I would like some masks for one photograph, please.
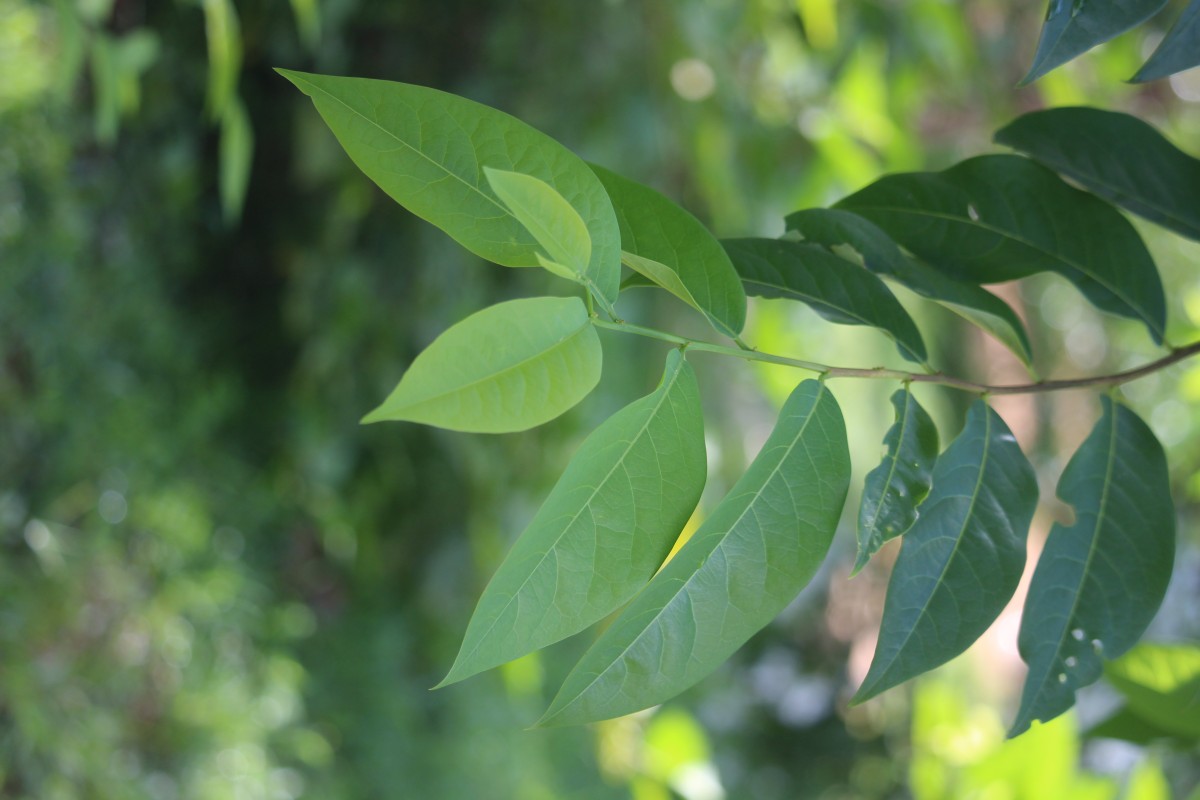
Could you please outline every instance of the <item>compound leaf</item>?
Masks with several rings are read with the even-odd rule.
[[[608,192],[616,213],[621,236],[622,248],[637,259],[625,259],[626,265],[677,296],[704,314],[718,331],[732,338],[740,333],[745,323],[746,299],[741,282],[725,251],[718,241],[698,219],[659,192],[593,164],[592,168]],[[666,272],[674,273],[678,280],[673,280]],[[646,261],[654,262],[646,272]]]
[[[866,677],[853,702],[861,702],[953,658],[972,644],[999,615],[1017,587],[1025,561],[1025,542],[1038,496],[1036,475],[1003,420],[980,399],[970,407],[965,428],[935,463],[931,493],[920,508],[920,516],[906,534],[889,583],[876,653]]]
[[[1015,736],[1027,729],[1034,719],[1048,721],[1072,707],[1076,690],[1097,681],[1102,671],[1102,659],[1119,657],[1137,641],[1161,604],[1174,564],[1175,521],[1165,457],[1152,432],[1133,411],[1104,397],[1102,417],[1068,464],[1059,482],[1058,496],[1075,507],[1075,523],[1069,527],[1057,524],[1052,528],[1029,587],[1018,638],[1019,651],[1029,667],[1018,714],[1009,735]]]
[[[584,441],[551,493],[488,584],[471,619],[457,659],[441,685],[452,683],[572,635],[612,612],[645,585],[669,551],[699,500],[706,478],[706,457],[699,394],[694,372],[679,350],[672,350],[659,388],[611,416]]]
[[[921,336],[911,317],[887,287],[873,274],[817,245],[778,239],[748,238],[722,241],[749,294],[758,297],[791,299],[805,303],[830,322],[876,327],[893,339],[903,358],[922,364],[926,363],[927,353]]]
[[[1030,83],[1056,67],[1136,26],[1153,16],[1167,4],[1168,0],[1124,0],[1120,2],[1104,2],[1100,0],[1050,0],[1033,63],[1028,74],[1022,79],[1021,84]]]
[[[828,551],[848,489],[849,461],[844,423],[837,402],[823,383],[809,380],[799,385],[785,404],[773,432],[745,474],[691,538],[635,598],[574,667],[539,725],[575,724],[623,715],[664,701],[697,682],[776,616],[812,577]]]
[[[1146,82],[1168,76],[1200,65],[1200,0],[1192,0],[1148,60],[1133,78],[1132,82]]]
[[[928,494],[931,486],[931,474],[939,452],[938,432],[933,420],[908,389],[900,389],[892,395],[891,402],[895,410],[895,421],[884,437],[885,454],[881,463],[866,476],[859,512],[857,532],[858,554],[852,573],[856,574],[885,542],[907,532],[918,518],[918,506]]]
[[[356,165],[398,203],[440,228],[473,253],[499,264],[512,267],[539,266],[537,241],[494,192],[484,175],[484,167],[530,175],[548,184],[572,206],[585,223],[591,240],[591,252],[584,278],[595,295],[609,304],[616,302],[620,277],[620,231],[605,189],[583,161],[554,140],[510,115],[461,97],[425,87],[378,80],[326,76],[278,70],[309,97]]]
[[[1190,238],[1200,240],[1200,160],[1183,153],[1148,123],[1128,114],[1084,107],[1046,109],[1025,114],[996,133],[994,140],[1024,153],[1123,208]]]
[[[418,355],[386,401],[362,420],[366,423],[389,420],[414,421],[459,431],[497,433],[525,430],[553,419],[579,402],[599,381],[603,353],[584,304],[579,298],[541,297],[509,301],[481,310],[446,330]]]

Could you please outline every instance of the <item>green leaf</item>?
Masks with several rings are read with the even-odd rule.
[[[719,332],[735,339],[745,324],[746,300],[742,285],[728,257],[718,241],[699,220],[659,192],[593,164],[592,168],[609,194],[617,216],[623,250],[637,258],[624,260],[628,266],[674,294],[704,314]],[[668,272],[677,276],[673,282]]]
[[[905,535],[889,584],[878,643],[871,667],[852,703],[861,702],[945,662],[967,649],[996,619],[1016,589],[1025,563],[1025,542],[1038,497],[1036,475],[1003,420],[981,398],[970,407],[965,428],[937,460],[932,477],[933,490],[920,508],[920,517]]]
[[[223,119],[227,105],[236,96],[242,61],[242,40],[239,20],[232,0],[202,0],[207,44],[208,64],[208,89],[207,100],[209,113],[214,120]]]
[[[1145,82],[1165,77],[1200,65],[1200,0],[1192,0],[1148,60],[1133,78],[1132,82]]]
[[[254,133],[247,114],[239,97],[235,96],[227,102],[221,124],[219,186],[222,211],[226,224],[231,224],[240,218],[251,171],[254,145]]]
[[[1103,664],[1105,678],[1126,698],[1128,710],[1156,726],[1180,736],[1195,739],[1200,738],[1200,648],[1193,644],[1142,643],[1118,659]]]
[[[1056,67],[1140,24],[1153,16],[1167,4],[1168,0],[1124,0],[1120,2],[1105,2],[1101,0],[1050,0],[1033,63],[1028,73],[1021,81],[1022,85],[1030,83]]]
[[[874,224],[852,212],[840,209],[808,209],[792,213],[786,219],[787,228],[799,233],[808,241],[828,247],[848,246],[858,252],[868,270],[897,282],[929,300],[934,301],[988,332],[1020,358],[1027,368],[1032,368],[1032,351],[1023,323],[1011,308],[996,296],[979,286],[954,279],[906,256],[886,233]]]
[[[1022,278],[1041,271],[1055,271],[1074,283],[1094,305],[1106,311],[1143,321],[1156,342],[1161,342],[1165,325],[1165,298],[1156,266],[1137,232],[1123,216],[1103,200],[1065,184],[1054,172],[1022,156],[995,155],[972,158],[940,173],[912,173],[887,176],[837,204],[870,219],[903,246],[948,275],[972,283],[992,283]]]
[[[706,456],[699,394],[694,373],[678,349],[669,354],[665,374],[656,391],[624,408],[601,425],[585,440],[547,499],[489,583],[470,622],[458,657],[442,685],[452,683],[572,635],[612,612],[644,586],[662,562],[697,504],[706,479]]]
[[[895,410],[895,421],[884,437],[885,454],[881,463],[866,476],[857,526],[858,553],[852,574],[856,574],[885,542],[906,532],[918,518],[918,506],[928,494],[931,486],[931,474],[938,455],[939,441],[937,429],[932,419],[908,389],[900,389],[892,395],[891,402]]]
[[[1084,107],[1051,109],[1025,114],[996,133],[995,141],[1025,153],[1046,166],[1074,180],[1089,190],[1130,211],[1190,238],[1200,240],[1200,160],[1183,153],[1148,123],[1128,114]]]
[[[810,380],[799,385],[785,404],[773,432],[745,474],[691,538],[635,598],[574,667],[539,725],[575,724],[623,715],[664,701],[700,680],[777,615],[811,578],[826,555],[847,493],[850,467],[844,423],[836,401],[824,384]]]
[[[502,433],[528,429],[553,419],[575,405],[594,388],[600,376],[602,356],[599,341],[584,304],[579,298],[542,297],[504,302],[477,312],[442,333],[415,359],[385,403],[364,418],[363,423],[391,420],[413,421],[466,432]]]
[[[509,115],[458,96],[420,86],[376,80],[334,77],[278,70],[309,97],[357,166],[401,205],[445,231],[467,249],[488,260],[510,267],[540,266],[537,255],[541,247],[526,228],[497,197],[485,179],[484,167],[530,175],[548,184],[574,208],[587,226],[592,248],[586,278],[594,294],[608,305],[616,301],[620,276],[620,230],[604,187],[583,161],[554,140]]]
[[[1057,524],[1052,528],[1029,587],[1018,638],[1021,657],[1030,665],[1020,705],[1010,736],[1025,731],[1034,719],[1048,721],[1072,707],[1076,690],[1096,681],[1101,675],[1102,659],[1119,657],[1136,642],[1156,612],[1165,593],[1174,563],[1175,520],[1165,457],[1154,435],[1133,411],[1104,397],[1102,417],[1068,464],[1059,482],[1058,497],[1074,506],[1075,523],[1069,527]]]
[[[484,167],[484,173],[492,189],[510,211],[530,233],[556,266],[565,268],[565,272],[559,271],[542,262],[542,266],[561,276],[568,276],[573,280],[586,285],[587,271],[592,249],[590,236],[583,220],[573,206],[547,183],[529,175]]]
[[[792,299],[805,303],[826,319],[835,323],[876,327],[893,339],[903,358],[923,365],[927,358],[924,342],[914,322],[889,289],[873,274],[819,246],[786,240],[748,238],[724,240],[723,243],[744,283],[748,294],[759,297]]]

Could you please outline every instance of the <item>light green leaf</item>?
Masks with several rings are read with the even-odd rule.
[[[586,285],[588,264],[591,256],[591,239],[584,221],[572,205],[548,184],[532,176],[484,167],[484,173],[491,188],[515,217],[530,233],[556,266],[566,268],[566,274],[576,281]],[[561,277],[564,273],[547,266],[538,252],[539,263]]]
[[[1200,160],[1183,153],[1146,122],[1127,114],[1083,107],[1049,109],[1025,114],[996,133],[994,140],[1024,153],[1123,208],[1190,238],[1200,240]]]
[[[746,299],[741,282],[720,243],[698,219],[659,192],[593,164],[592,168],[609,194],[617,216],[623,250],[639,259],[636,264],[627,259],[626,264],[702,312],[719,332],[735,339],[745,325]],[[667,272],[673,273],[678,278],[673,281]]]
[[[227,104],[236,96],[242,61],[242,39],[237,12],[232,0],[202,0],[206,34],[208,61],[208,90],[207,101],[209,113],[214,120],[222,120]]]
[[[227,104],[221,121],[219,176],[219,190],[223,215],[226,224],[231,224],[240,218],[251,170],[254,145],[254,133],[241,99],[235,96]]]
[[[1166,5],[1169,0],[1124,0],[1120,2],[1105,2],[1101,0],[1049,0],[1046,18],[1042,29],[1033,63],[1028,73],[1021,81],[1022,85],[1030,83],[1056,67],[1140,24],[1154,15]]]
[[[583,161],[554,140],[510,115],[455,95],[420,86],[367,79],[334,77],[278,70],[309,97],[357,166],[401,205],[445,231],[467,249],[488,260],[509,267],[539,266],[537,255],[542,247],[490,188],[483,171],[484,167],[530,175],[548,184],[573,207],[587,226],[592,248],[585,277],[595,296],[607,305],[616,301],[620,276],[620,233],[612,206],[601,183]]]
[[[695,508],[706,481],[706,456],[699,394],[694,373],[679,350],[672,350],[658,390],[617,412],[586,439],[547,499],[489,583],[473,615],[457,659],[441,685],[452,683],[572,635],[612,612],[642,588],[658,568]]]
[[[918,506],[930,491],[932,470],[938,456],[939,442],[937,429],[932,419],[908,389],[896,390],[890,399],[895,411],[895,421],[884,437],[886,450],[882,462],[866,476],[857,526],[858,553],[852,575],[857,573],[883,544],[909,530],[918,517]]]
[[[1103,664],[1105,678],[1125,697],[1129,711],[1158,727],[1193,740],[1200,738],[1200,647],[1189,644],[1144,643],[1137,646],[1118,659]]]
[[[904,358],[924,365],[927,357],[924,343],[914,322],[896,298],[875,275],[819,246],[786,240],[748,238],[724,240],[723,243],[744,283],[748,294],[759,297],[792,299],[805,303],[830,322],[876,327],[893,339]]]
[[[946,274],[971,283],[993,283],[1021,278],[1042,271],[1055,271],[1074,283],[1097,308],[1144,322],[1156,342],[1161,342],[1165,325],[1165,298],[1156,266],[1136,230],[1122,215],[1101,199],[1067,185],[1050,170],[1026,158],[1013,155],[991,155],[968,159],[941,173],[910,173],[887,176],[837,204],[870,219],[900,244]]]
[[[1165,77],[1200,65],[1200,0],[1192,0],[1148,60],[1133,78],[1132,82],[1145,82]]]
[[[849,463],[844,422],[835,399],[822,382],[807,381],[798,386],[783,407],[778,423],[749,469],[687,543],[639,593],[573,669],[539,725],[576,724],[623,715],[663,702],[701,679],[778,614],[813,576],[828,550],[848,488]]]
[[[1103,416],[1065,468],[1058,487],[1058,497],[1074,506],[1075,523],[1069,527],[1057,524],[1051,530],[1030,585],[1018,638],[1019,651],[1029,667],[1020,707],[1010,735],[1020,735],[1035,719],[1047,721],[1071,708],[1076,690],[1095,682],[1101,675],[1103,658],[1117,658],[1136,643],[1162,602],[1174,563],[1175,520],[1164,453],[1150,429],[1129,409],[1103,396]]]
[[[289,0],[302,41],[309,50],[314,50],[320,41],[321,29],[321,18],[318,0]]]
[[[967,649],[996,619],[1016,589],[1025,563],[1025,542],[1039,493],[1035,473],[1002,419],[981,398],[970,407],[965,428],[937,460],[932,477],[932,491],[920,508],[920,517],[905,535],[889,584],[878,643],[871,667],[852,703],[861,702],[945,662]]]
[[[805,240],[831,248],[840,245],[849,246],[857,252],[869,270],[899,283],[920,295],[956,313],[989,333],[1014,353],[1027,368],[1032,368],[1032,351],[1023,323],[1011,308],[996,296],[979,286],[954,279],[906,256],[885,232],[869,221],[849,211],[841,209],[807,209],[790,214],[786,219],[788,229],[800,233]]]
[[[466,432],[503,433],[523,430],[542,424],[571,408],[592,390],[600,377],[602,355],[599,340],[583,303],[579,298],[540,297],[503,302],[475,313],[442,333],[415,359],[385,403],[364,418],[363,423],[391,420],[413,421]]]

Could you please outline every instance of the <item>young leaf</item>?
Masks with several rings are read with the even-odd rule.
[[[334,77],[278,70],[309,97],[357,166],[397,202],[448,233],[467,249],[488,260],[510,267],[538,266],[539,243],[488,186],[483,167],[527,174],[547,183],[573,207],[585,223],[592,245],[585,278],[594,294],[610,305],[616,300],[620,278],[620,232],[605,189],[583,161],[554,140],[509,115],[461,97],[420,86],[376,80]]]
[[[887,176],[837,204],[868,218],[908,249],[952,277],[975,283],[992,283],[1022,278],[1040,271],[1055,271],[1073,282],[1093,304],[1104,310],[1144,322],[1156,342],[1161,342],[1165,325],[1165,300],[1157,268],[1136,230],[1120,213],[1099,198],[1069,186],[1047,168],[1015,154],[974,157],[940,173],[912,173]]]
[[[1200,65],[1200,0],[1193,0],[1183,12],[1148,60],[1133,78],[1133,82],[1145,82],[1165,77]]]
[[[1025,114],[995,134],[995,141],[1027,154],[1046,166],[1074,180],[1089,190],[1130,211],[1190,238],[1200,240],[1200,160],[1183,153],[1148,123],[1128,114],[1084,107],[1048,109]]]
[[[529,175],[484,167],[484,173],[491,188],[512,213],[533,236],[555,265],[566,269],[555,274],[570,276],[578,282],[586,284],[588,266],[591,254],[591,240],[586,225],[573,206],[547,183]]]
[[[927,358],[924,342],[914,322],[896,298],[875,275],[819,246],[786,240],[748,238],[724,240],[724,244],[749,294],[760,297],[793,299],[805,303],[830,322],[853,325],[865,325],[878,328],[894,340],[902,357],[923,365]]]
[[[1041,33],[1033,63],[1028,73],[1021,81],[1022,85],[1030,83],[1056,67],[1147,20],[1163,8],[1169,0],[1125,0],[1121,2],[1102,2],[1098,0],[1049,0],[1046,18]]]
[[[920,516],[906,534],[889,583],[876,653],[866,678],[852,702],[857,703],[950,660],[971,645],[999,615],[1017,587],[1025,561],[1025,542],[1038,496],[1036,475],[1003,420],[980,399],[970,407],[965,428],[935,463],[932,491],[920,508]]]
[[[737,337],[745,324],[746,300],[741,282],[722,246],[699,220],[659,192],[593,164],[592,168],[608,192],[617,216],[623,250],[643,260],[626,264],[702,312],[719,332],[732,338]],[[647,260],[659,266],[647,272],[640,268]],[[674,282],[663,270],[677,274],[678,280]],[[679,283],[686,290],[682,292],[673,283]]]
[[[655,392],[618,411],[585,440],[550,494],[489,583],[470,622],[458,657],[441,685],[453,683],[574,634],[616,609],[645,585],[669,551],[699,500],[706,478],[706,457],[699,394],[694,373],[678,349],[669,354],[664,377]]]
[[[1104,664],[1104,676],[1124,697],[1129,711],[1157,727],[1194,741],[1200,738],[1200,648],[1193,644],[1168,644],[1146,643],[1137,646],[1118,659]]]
[[[996,296],[979,286],[954,279],[906,256],[885,232],[869,221],[849,211],[841,209],[807,209],[790,214],[786,219],[787,229],[800,233],[808,241],[831,248],[840,245],[848,246],[857,251],[867,268],[877,274],[890,278],[922,296],[947,308],[989,333],[1014,353],[1028,368],[1032,368],[1032,351],[1023,323],[1011,308]]]
[[[939,444],[937,428],[932,419],[908,389],[896,390],[890,399],[895,409],[895,421],[885,436],[886,451],[882,463],[866,475],[857,526],[858,554],[851,576],[862,569],[874,553],[887,541],[906,532],[918,518],[917,506],[924,500],[930,489],[932,469],[937,459]]]
[[[823,383],[809,380],[799,385],[785,404],[775,428],[746,473],[691,538],[635,598],[574,667],[539,725],[577,724],[627,714],[664,701],[697,682],[779,613],[812,577],[828,551],[849,484],[849,461],[844,423],[836,401]]]
[[[459,431],[496,433],[525,430],[553,419],[579,402],[599,381],[602,357],[599,341],[584,304],[579,298],[542,297],[509,301],[478,311],[439,335],[413,362],[385,403],[364,418],[363,423],[391,420],[413,421]]]
[[[1018,638],[1019,650],[1029,669],[1018,714],[1010,735],[1022,733],[1036,719],[1048,722],[1074,704],[1075,691],[1096,681],[1102,673],[1102,658],[1118,657],[1136,643],[1160,605],[1174,564],[1175,519],[1164,452],[1151,431],[1133,411],[1104,397],[1102,418],[1068,464],[1059,482],[1058,497],[1074,506],[1075,522],[1070,528],[1056,523],[1051,531],[1030,584]]]

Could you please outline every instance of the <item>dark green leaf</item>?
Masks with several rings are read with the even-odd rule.
[[[906,534],[889,583],[879,639],[871,667],[853,702],[861,702],[949,660],[969,647],[999,615],[1017,587],[1025,561],[1025,542],[1038,496],[1036,475],[1003,420],[980,399],[970,407],[964,430],[938,459],[932,477],[933,490],[920,508],[920,516]]]
[[[816,572],[828,549],[847,493],[850,467],[843,418],[835,400],[824,384],[808,380],[797,387],[781,411],[778,423],[749,469],[685,545],[649,583],[577,663],[540,723],[544,725],[575,724],[623,715],[663,702],[701,679],[780,612]]]
[[[479,311],[439,335],[413,362],[385,403],[364,418],[364,423],[389,420],[414,421],[459,431],[497,433],[524,430],[548,421],[575,405],[594,388],[600,376],[602,356],[599,341],[584,304],[579,298],[543,297],[508,301]]]
[[[1167,4],[1168,0],[1124,0],[1120,2],[1109,2],[1105,0],[1050,0],[1033,63],[1028,73],[1022,80],[1022,84],[1030,83],[1058,66],[1130,29],[1153,16]]]
[[[907,389],[896,390],[890,399],[895,410],[895,421],[885,436],[884,442],[886,449],[882,462],[866,476],[857,526],[858,553],[852,574],[856,574],[885,542],[906,532],[918,518],[918,506],[930,491],[932,470],[938,456],[939,442],[937,428],[930,416]]]
[[[948,275],[971,283],[993,283],[1021,278],[1042,271],[1055,271],[1071,281],[1100,309],[1143,321],[1156,341],[1161,343],[1165,324],[1165,299],[1156,266],[1136,230],[1117,210],[1099,198],[1069,186],[1048,169],[1028,159],[1013,155],[992,155],[969,159],[941,173],[913,173],[888,176],[838,203],[879,225],[896,241]]]
[[[1070,528],[1056,523],[1051,531],[1030,584],[1018,639],[1020,654],[1030,666],[1012,736],[1024,732],[1035,719],[1048,721],[1072,707],[1077,689],[1095,682],[1101,675],[1103,658],[1119,657],[1136,642],[1156,612],[1165,593],[1174,563],[1175,520],[1164,453],[1149,428],[1129,409],[1104,397],[1102,418],[1068,464],[1059,482],[1058,497],[1074,506],[1075,522]]]
[[[509,115],[466,99],[425,87],[368,79],[333,77],[278,70],[310,98],[356,165],[401,205],[440,228],[477,255],[503,265],[515,267],[539,266],[540,245],[487,184],[484,167],[530,175],[548,184],[572,206],[586,224],[592,247],[585,279],[596,296],[608,305],[616,301],[620,276],[620,230],[604,187],[583,161],[549,137]]]
[[[1032,366],[1032,351],[1024,325],[1011,308],[996,296],[979,286],[954,279],[906,256],[886,233],[874,224],[852,212],[841,209],[808,209],[790,214],[786,219],[788,229],[798,232],[808,241],[828,247],[847,246],[857,251],[868,269],[902,284],[918,294],[947,308],[988,332],[1018,356],[1027,367]]]
[[[640,262],[626,264],[675,294],[706,315],[719,332],[735,338],[745,325],[746,299],[740,280],[722,246],[699,220],[659,192],[596,165],[590,165],[603,184],[613,204],[620,229],[622,248],[633,255],[656,263],[677,276],[685,292],[667,275],[651,267],[652,274],[646,274],[639,266]]]
[[[459,655],[442,685],[450,684],[574,634],[616,609],[645,585],[666,556],[695,507],[705,484],[706,460],[700,401],[695,375],[678,349],[670,353],[663,379],[656,391],[614,414],[585,440],[551,493],[489,583],[470,622]]]
[[[1200,737],[1200,647],[1191,644],[1142,643],[1118,659],[1104,664],[1104,677],[1126,698],[1128,710],[1159,727],[1180,736],[1195,740]]]
[[[1091,191],[1130,211],[1191,238],[1200,240],[1200,160],[1183,153],[1146,122],[1127,114],[1083,107],[1050,109],[1026,114],[996,133],[995,141],[1025,153],[1054,170],[1073,179]]]
[[[1200,65],[1200,0],[1192,0],[1149,59],[1132,79],[1135,82],[1145,82],[1165,77]]]
[[[923,364],[927,358],[924,342],[911,317],[887,287],[873,274],[817,245],[784,240],[748,238],[724,240],[723,243],[744,283],[748,294],[759,297],[792,299],[805,303],[831,322],[853,325],[866,325],[880,329],[895,341],[900,352],[906,359]]]

